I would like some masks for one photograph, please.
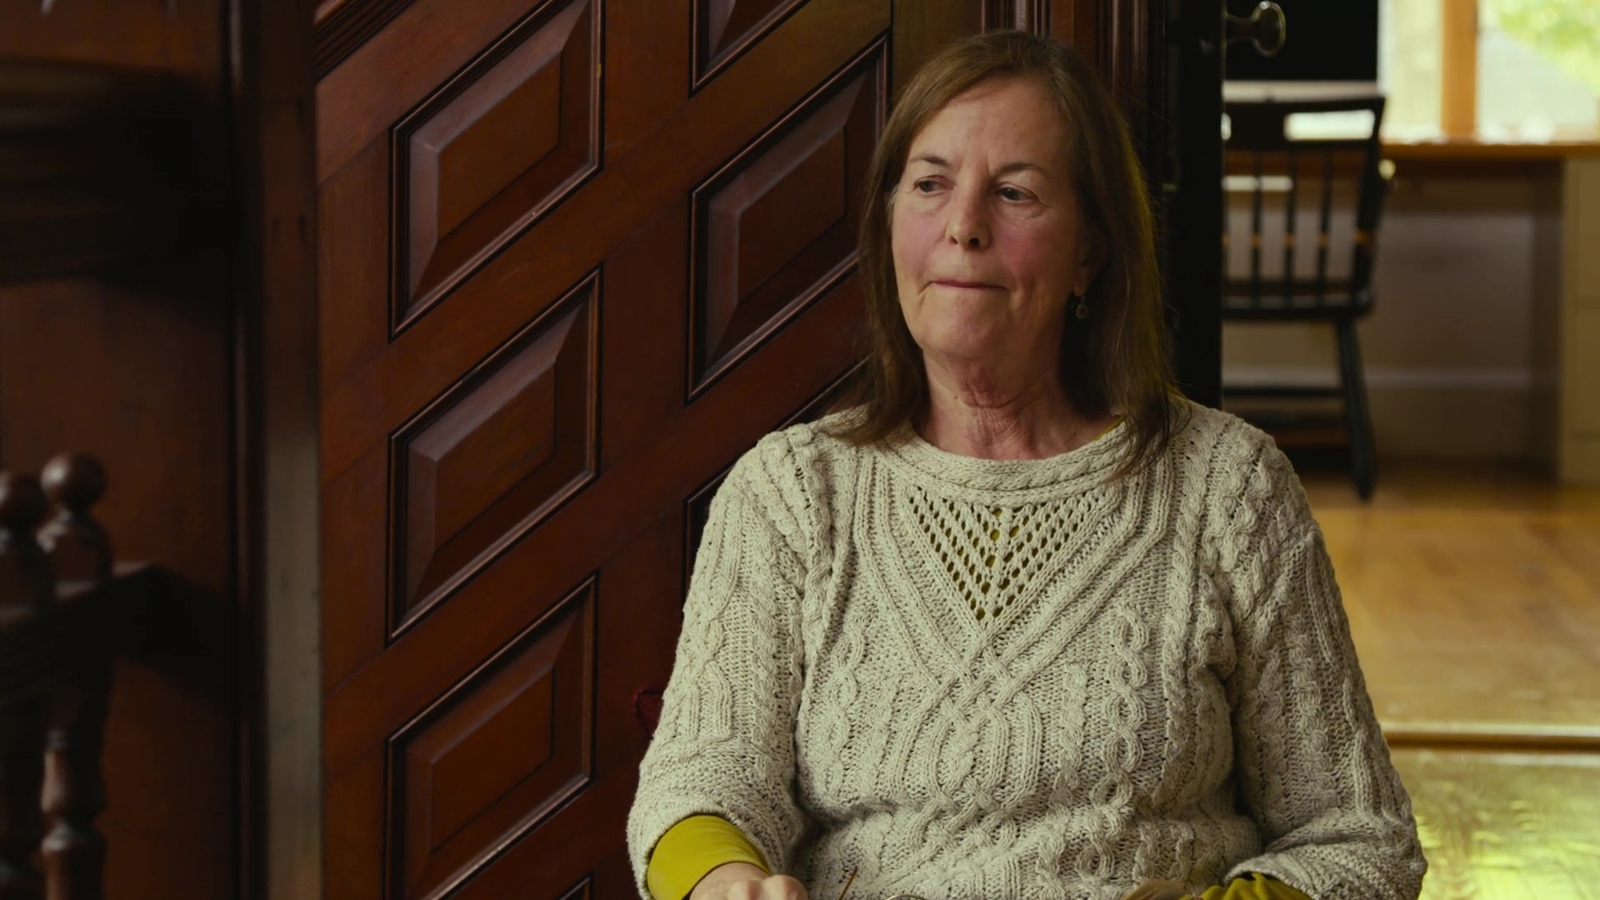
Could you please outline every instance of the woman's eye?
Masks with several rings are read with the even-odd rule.
[[[998,193],[1006,200],[1011,201],[1021,201],[1027,199],[1027,195],[1022,191],[1014,187],[1005,187],[1000,189]]]
[[[919,179],[913,183],[913,189],[920,193],[929,193],[937,189],[938,185],[934,179]]]

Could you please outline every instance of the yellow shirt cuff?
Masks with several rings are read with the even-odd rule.
[[[654,900],[684,900],[701,880],[714,869],[727,863],[742,862],[754,865],[770,873],[770,867],[760,852],[739,829],[721,817],[712,815],[697,815],[682,820],[667,831],[657,843],[647,866],[646,884]]]
[[[1253,873],[1235,879],[1226,886],[1214,886],[1204,891],[1199,900],[1311,900],[1305,894],[1284,883],[1263,875]]]

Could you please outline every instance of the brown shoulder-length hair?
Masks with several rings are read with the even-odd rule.
[[[907,85],[886,124],[869,166],[859,242],[859,268],[865,292],[864,360],[833,409],[859,411],[836,420],[831,430],[839,437],[857,445],[883,443],[928,412],[929,390],[921,352],[906,326],[899,302],[891,249],[890,208],[915,135],[949,102],[984,82],[1013,78],[1036,78],[1056,100],[1067,124],[1069,170],[1086,224],[1104,262],[1085,295],[1087,319],[1068,318],[1062,335],[1060,379],[1070,400],[1084,416],[1122,415],[1131,434],[1116,478],[1138,470],[1164,453],[1173,433],[1174,387],[1170,372],[1149,199],[1130,135],[1114,100],[1090,65],[1073,49],[1053,39],[1015,31],[996,31],[957,40],[930,59]]]

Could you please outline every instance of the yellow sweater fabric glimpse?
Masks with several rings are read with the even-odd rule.
[[[652,854],[647,871],[647,885],[654,900],[684,900],[704,877],[719,866],[739,862],[749,863],[770,873],[770,868],[761,854],[737,827],[717,816],[699,815],[685,819],[667,831]],[[1284,883],[1253,873],[1236,879],[1225,886],[1214,886],[1206,889],[1197,900],[1311,900],[1304,894]]]
[[[770,868],[762,855],[735,826],[719,816],[699,815],[684,819],[666,832],[653,852],[647,871],[647,886],[655,900],[683,900],[708,873],[722,865],[738,862],[750,863],[770,873]]]
[[[1305,894],[1286,884],[1266,876],[1253,873],[1235,879],[1226,886],[1214,886],[1207,889],[1202,893],[1200,900],[1311,900]]]

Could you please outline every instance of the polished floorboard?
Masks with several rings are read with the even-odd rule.
[[[1370,693],[1413,801],[1430,867],[1423,897],[1498,900],[1600,900],[1600,488],[1561,488],[1523,469],[1481,465],[1391,462],[1384,466],[1373,502],[1361,504],[1340,474],[1306,473],[1302,477],[1332,556]]]
[[[1424,882],[1423,897],[1438,900],[1449,898],[1486,898],[1558,900],[1600,898],[1600,754],[1563,751],[1515,752],[1482,749],[1395,747],[1394,760],[1412,797],[1421,839],[1430,867]]]

